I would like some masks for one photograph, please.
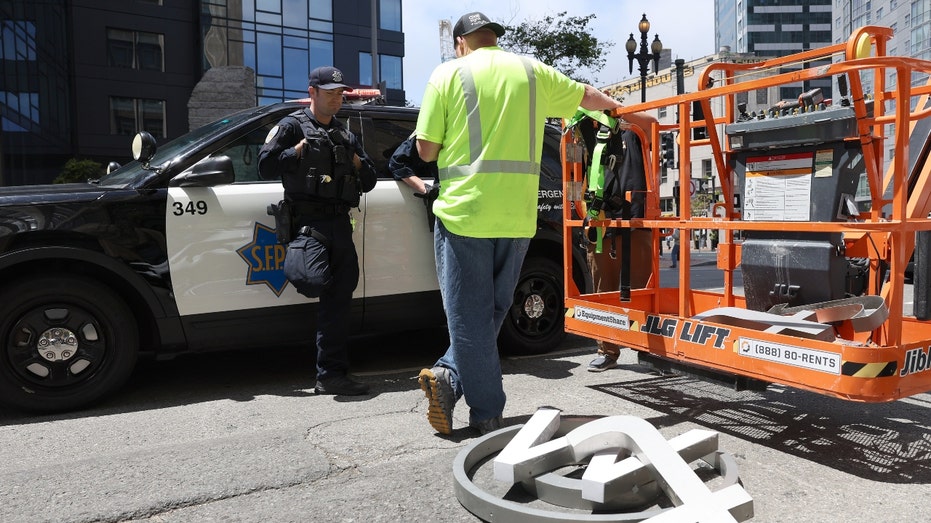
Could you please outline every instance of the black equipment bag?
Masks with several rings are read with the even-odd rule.
[[[332,280],[329,255],[329,241],[323,234],[308,226],[304,226],[300,230],[297,237],[288,244],[283,268],[285,276],[300,294],[310,298],[318,298],[323,290],[331,284]]]

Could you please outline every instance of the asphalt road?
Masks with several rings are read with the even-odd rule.
[[[0,522],[65,522],[110,521],[178,522],[205,521],[279,522],[476,521],[457,501],[451,468],[458,453],[478,437],[467,425],[467,407],[460,403],[455,413],[455,432],[450,438],[436,435],[425,420],[427,404],[416,382],[416,372],[444,350],[444,335],[434,332],[356,341],[355,364],[375,393],[361,398],[315,397],[308,350],[265,350],[185,358],[143,365],[120,396],[95,408],[66,415],[31,417],[0,411]],[[585,371],[595,347],[590,341],[572,337],[556,355],[503,360],[507,424],[524,424],[539,406],[554,406],[568,416],[632,415],[649,421],[668,439],[697,428],[719,432],[719,448],[735,457],[743,487],[752,495],[756,522],[894,522],[928,520],[928,485],[931,481],[931,396],[924,394],[889,404],[855,404],[776,386],[761,392],[739,391],[686,376],[657,376],[638,364],[632,351],[624,352],[620,367],[599,374]]]
[[[429,366],[446,348],[445,332],[430,331],[356,339],[353,343],[353,368],[372,387],[373,395],[357,398],[314,396],[311,352],[304,349],[271,349],[182,357],[167,362],[144,362],[120,395],[94,408],[70,414],[38,417],[0,410],[0,522],[75,522],[108,521],[171,522],[212,521],[272,522],[477,521],[459,502],[454,489],[453,462],[479,436],[467,427],[468,407],[461,401],[455,413],[455,433],[450,437],[437,436],[426,422],[426,402],[415,380],[420,367]],[[638,364],[635,351],[623,352],[620,367],[599,374],[585,371],[596,346],[589,340],[570,336],[559,352],[545,356],[503,359],[507,425],[523,425],[540,406],[557,407],[567,417],[633,416],[650,422],[667,440],[698,428],[717,432],[719,448],[735,459],[743,486],[753,499],[754,522],[893,522],[930,520],[926,497],[931,477],[931,394],[923,394],[888,404],[852,403],[774,385],[763,391],[735,391],[732,387],[686,375],[660,376]],[[534,509],[561,510],[493,481],[484,463],[473,478],[484,489]],[[710,252],[693,257],[693,285],[705,287],[717,286]],[[662,268],[662,285],[676,286],[677,270]],[[706,483],[715,491],[721,482],[705,470]],[[669,507],[669,500],[661,496],[654,507]]]

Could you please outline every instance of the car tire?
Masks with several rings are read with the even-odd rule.
[[[564,279],[561,265],[547,258],[539,256],[525,258],[514,294],[514,301],[500,331],[498,340],[499,346],[504,353],[516,355],[543,354],[554,350],[565,339],[564,320]]]
[[[113,291],[92,279],[71,276],[47,276],[9,285],[0,292],[0,402],[19,410],[31,412],[57,412],[85,406],[114,391],[125,383],[135,366],[139,344],[135,318],[126,303]]]

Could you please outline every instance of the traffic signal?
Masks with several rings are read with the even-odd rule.
[[[674,133],[669,132],[665,133],[661,133],[660,136],[661,145],[660,158],[661,166],[667,168],[676,168],[675,157],[675,142],[673,134]]]

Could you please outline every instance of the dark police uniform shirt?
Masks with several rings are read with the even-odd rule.
[[[279,179],[283,176],[295,173],[299,165],[300,161],[293,147],[306,136],[297,117],[289,116],[284,118],[274,127],[270,130],[259,154],[259,174],[264,179]],[[349,152],[357,154],[362,162],[362,168],[357,171],[362,192],[367,192],[374,188],[377,180],[374,166],[354,134],[346,129],[346,126],[335,117],[331,119],[329,125],[324,125],[315,119],[312,112],[308,109],[302,110],[318,128],[327,129],[343,129],[349,138]],[[285,197],[301,200],[315,200],[309,194],[286,194]]]

